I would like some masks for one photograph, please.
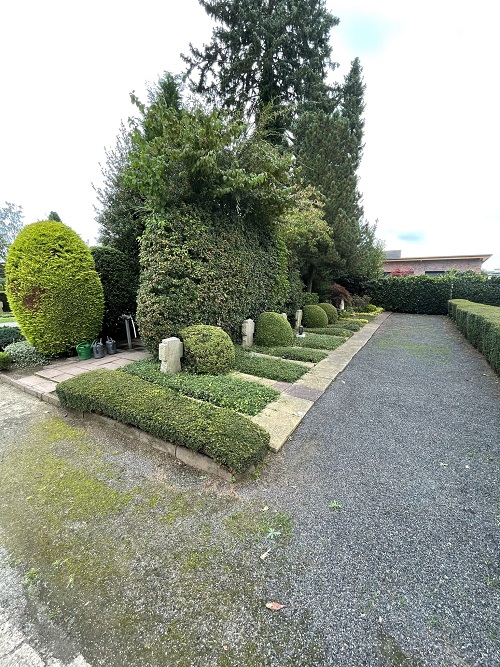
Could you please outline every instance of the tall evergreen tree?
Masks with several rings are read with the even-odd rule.
[[[197,74],[196,91],[230,108],[242,108],[249,114],[259,118],[265,111],[269,116],[268,139],[280,143],[297,107],[332,109],[332,91],[326,82],[327,72],[335,66],[331,60],[330,31],[339,21],[326,8],[325,0],[198,0],[206,11],[218,24],[214,29],[211,42],[200,49],[190,45],[190,55],[182,56],[188,67],[186,76]]]
[[[352,141],[351,155],[353,162],[353,166],[355,171],[359,168],[361,160],[363,148],[364,124],[363,114],[365,107],[364,99],[365,85],[362,79],[362,68],[358,57],[351,62],[351,68],[344,80],[341,99],[342,99],[341,114],[343,118],[347,121]]]

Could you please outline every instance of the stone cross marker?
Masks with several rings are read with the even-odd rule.
[[[183,355],[183,344],[178,337],[171,337],[163,340],[159,347],[159,358],[161,362],[161,372],[166,373],[177,373],[181,371],[181,359]]]
[[[300,309],[296,311],[295,316],[295,328],[298,329],[301,325],[302,323],[303,311]]]
[[[242,324],[241,333],[242,331],[242,346],[253,346],[253,340],[255,328],[255,322],[251,319],[246,319]]]

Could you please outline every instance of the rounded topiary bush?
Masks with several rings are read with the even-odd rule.
[[[135,314],[138,283],[133,265],[128,257],[121,251],[111,247],[101,246],[93,246],[90,250],[95,263],[95,267],[101,281],[104,293],[104,317],[102,327],[102,334],[104,338],[108,335],[115,337],[125,337],[125,329],[124,322],[119,317],[125,313]]]
[[[319,306],[321,308],[325,311],[328,319],[328,324],[333,324],[337,322],[338,318],[338,313],[336,308],[332,304],[328,303],[320,303]]]
[[[322,328],[327,327],[328,323],[328,318],[325,310],[318,305],[306,305],[303,309],[303,323],[304,327],[313,328]]]
[[[263,312],[258,317],[256,323],[255,344],[266,347],[281,346],[289,346],[293,345],[294,339],[293,331],[289,322],[280,314],[273,312]]]
[[[104,310],[104,298],[102,286],[89,250],[77,234],[63,223],[52,221],[43,221],[26,226],[18,235],[9,249],[5,267],[6,279],[6,290],[12,311],[25,338],[42,354],[53,355],[66,351],[83,341],[95,338],[101,329]]]
[[[6,346],[4,351],[15,365],[21,368],[46,365],[50,361],[46,356],[42,354],[27,341],[19,341]]]
[[[215,375],[227,373],[233,367],[235,359],[234,346],[228,334],[218,327],[205,325],[195,325],[182,329],[179,333],[184,345],[184,366],[195,373]]]

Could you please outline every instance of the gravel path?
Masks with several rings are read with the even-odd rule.
[[[308,556],[309,565],[301,580],[296,582],[290,605],[297,608],[306,605],[314,610],[316,621],[329,638],[328,665],[422,665],[437,666],[463,665],[493,667],[500,664],[500,578],[499,555],[500,495],[500,383],[490,367],[445,317],[392,314],[310,411],[286,447],[264,474],[258,487],[246,489],[250,496],[260,494],[289,509],[295,519],[296,549]],[[331,502],[341,505],[342,509],[329,508]]]
[[[7,613],[13,637],[35,648],[49,666],[52,655],[66,665],[77,657],[96,667],[497,667],[500,663],[500,575],[498,545],[500,518],[500,383],[487,364],[444,317],[393,315],[387,320],[309,412],[281,453],[270,456],[258,479],[231,487],[126,443],[103,428],[61,419],[62,411],[2,386],[0,421],[4,492],[17,508],[0,507],[0,541],[6,545],[8,561],[0,562],[0,575],[10,584],[0,589],[0,604]],[[38,452],[40,463],[67,461],[94,476],[71,481],[87,503],[94,501],[84,490],[94,488],[104,506],[94,521],[93,511],[59,502],[66,489],[40,467],[41,481],[31,485],[32,452]],[[60,506],[62,519],[43,495],[48,484]],[[76,566],[89,555],[90,579]],[[268,600],[285,604],[281,611],[266,610]],[[20,589],[29,572],[36,572],[36,580]],[[11,470],[20,480],[10,483]]]

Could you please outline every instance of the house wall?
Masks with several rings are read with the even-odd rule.
[[[445,272],[450,270],[467,271],[471,270],[477,273],[481,273],[481,269],[483,261],[482,258],[466,258],[462,259],[435,259],[407,260],[403,259],[399,260],[385,261],[383,265],[383,269],[384,273],[389,273],[393,271],[397,268],[403,270],[414,269],[414,275],[422,275],[430,271],[434,272],[439,271]]]

